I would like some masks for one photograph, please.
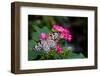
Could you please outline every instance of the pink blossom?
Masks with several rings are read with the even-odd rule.
[[[66,40],[71,41],[72,39],[72,35],[68,34],[70,35],[67,35],[63,38]]]
[[[68,35],[68,39],[67,37],[68,41],[70,41],[72,40],[72,35]]]
[[[72,40],[72,35],[70,35],[70,31],[69,30],[64,28],[61,26],[57,25],[53,25],[53,28],[52,29],[58,32],[59,32],[59,34],[60,38],[70,41]]]
[[[53,28],[52,29],[59,32],[63,32],[64,28],[58,25],[53,25]]]
[[[64,38],[66,40],[68,40],[68,35],[65,35]]]
[[[67,29],[65,29],[64,28],[63,33],[69,33],[71,32]]]
[[[46,39],[46,34],[45,33],[41,33],[39,37],[40,37],[41,41],[42,40]]]
[[[60,38],[67,38],[70,32],[68,31],[70,30],[64,29],[63,32],[60,33]]]
[[[62,48],[58,45],[56,45],[57,54],[58,52],[60,54],[62,52]]]
[[[64,38],[65,34],[64,33],[60,33],[60,38]]]

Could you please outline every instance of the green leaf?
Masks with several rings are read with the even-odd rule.
[[[41,33],[37,32],[33,32],[32,35],[32,39],[38,41],[39,39],[39,34]]]
[[[49,16],[43,16],[43,20],[46,26],[50,26],[49,20]]]
[[[69,51],[67,58],[70,59],[79,59],[77,58],[81,59],[79,58],[85,58],[83,54],[81,53],[77,54],[71,51]]]
[[[36,32],[40,32],[40,27],[39,29],[38,25],[33,22],[32,26]]]
[[[33,56],[35,59],[36,55],[32,50],[33,46],[37,43],[33,40],[29,40],[28,43],[28,60],[32,60]]]
[[[40,29],[40,33],[43,32],[47,34],[51,32],[50,31],[47,27],[44,26],[44,27]]]

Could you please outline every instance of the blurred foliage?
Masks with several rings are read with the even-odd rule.
[[[71,59],[84,58],[88,57],[87,38],[88,40],[87,36],[87,32],[88,30],[87,25],[88,21],[87,23],[87,18],[85,17],[74,17],[58,16],[45,16],[33,15],[29,15],[28,18],[28,60],[41,60],[56,59]],[[59,42],[61,46],[63,49],[62,53],[60,54],[57,53],[56,50],[53,50],[47,53],[43,51],[39,52],[34,51],[32,50],[33,46],[35,46],[37,41],[39,40],[39,34],[42,33],[42,32],[47,34],[48,33],[52,33],[51,29],[53,25],[54,24],[58,24],[64,27],[69,29],[70,30],[73,37],[73,40],[71,42],[67,42],[62,39],[63,40],[59,40],[61,41]],[[67,49],[68,46],[69,48],[69,46],[73,48],[74,49]]]

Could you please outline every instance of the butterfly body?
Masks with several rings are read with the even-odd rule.
[[[56,47],[57,43],[59,40],[59,33],[51,33],[53,34],[48,34],[48,35],[47,39],[43,40],[39,40],[35,46],[33,47],[33,51],[39,51],[43,50],[47,52],[48,52],[52,49]]]

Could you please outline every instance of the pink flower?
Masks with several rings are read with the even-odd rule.
[[[41,33],[39,37],[40,37],[41,41],[42,40],[46,39],[46,34],[45,33]]]
[[[69,30],[62,27],[58,25],[53,25],[53,28],[51,28],[55,31],[59,32],[59,34],[60,38],[70,41],[72,40],[72,35],[70,35],[70,31]]]
[[[63,38],[66,40],[71,41],[72,39],[72,35],[68,34],[70,35],[67,35]]]
[[[53,25],[53,28],[52,29],[59,32],[63,32],[64,28],[58,25]]]
[[[63,33],[67,33],[66,34],[71,32],[67,29],[65,29],[64,28]]]
[[[60,54],[62,52],[62,48],[58,45],[56,45],[57,54],[58,52]]]
[[[63,38],[68,37],[66,36],[70,33],[69,30],[65,29],[64,28],[63,32],[60,33],[60,38]]]
[[[68,35],[68,39],[67,37],[68,41],[70,41],[72,40],[72,35]]]
[[[65,34],[64,33],[60,33],[60,38],[64,38]]]

